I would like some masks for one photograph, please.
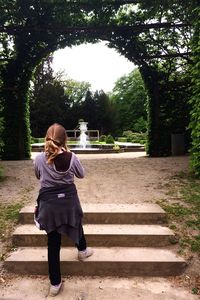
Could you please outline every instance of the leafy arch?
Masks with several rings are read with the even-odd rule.
[[[6,0],[1,3],[3,13],[1,17],[0,32],[3,43],[1,72],[2,82],[2,90],[1,97],[4,107],[5,129],[4,139],[6,147],[3,158],[10,159],[22,159],[30,157],[30,135],[29,124],[28,93],[29,83],[35,68],[41,59],[57,49],[87,42],[96,42],[100,40],[107,40],[110,47],[114,48],[131,61],[138,65],[149,93],[149,142],[148,151],[151,156],[169,155],[170,151],[169,134],[167,124],[163,124],[163,120],[161,116],[161,110],[163,102],[166,97],[165,92],[162,87],[165,83],[169,83],[176,75],[177,69],[187,67],[190,62],[191,51],[189,44],[192,28],[193,10],[197,4],[195,0],[189,3],[173,1],[139,0],[99,1],[95,0],[81,1],[67,1],[63,0],[57,1],[18,0],[12,1]]]

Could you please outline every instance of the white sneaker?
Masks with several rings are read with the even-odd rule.
[[[54,297],[59,294],[60,291],[62,286],[62,282],[58,285],[50,285],[49,295],[47,296]]]
[[[92,249],[88,247],[87,246],[86,250],[82,251],[78,251],[78,259],[81,261],[83,261],[87,258],[93,255],[94,252],[93,249]]]

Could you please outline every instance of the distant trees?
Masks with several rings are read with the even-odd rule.
[[[53,76],[53,71],[51,65],[52,57],[50,56],[38,66],[35,72],[35,77],[32,85],[30,97],[30,117],[32,136],[37,137],[43,137],[50,124],[57,122],[62,124],[67,129],[74,129],[78,124],[78,119],[83,119],[87,121],[90,129],[98,129],[102,135],[112,132],[114,127],[113,118],[114,120],[114,108],[108,96],[102,91],[91,92],[89,82],[79,82],[72,79],[65,79],[59,74]]]
[[[112,104],[108,95],[102,90],[94,92],[92,92],[89,90],[86,95],[85,100],[82,105],[82,115],[84,119],[88,121],[89,125],[90,128],[97,129],[99,130],[101,135],[106,134],[107,134],[114,131],[115,123],[114,125],[115,113],[115,108],[113,104]]]
[[[32,136],[37,137],[43,137],[50,124],[57,122],[61,123],[67,129],[74,129],[78,124],[78,119],[83,119],[87,121],[90,129],[98,129],[101,135],[105,134],[122,135],[123,131],[130,130],[140,132],[146,132],[146,118],[147,120],[146,105],[147,96],[141,76],[138,69],[133,70],[130,74],[122,76],[116,83],[113,91],[107,94],[102,90],[93,92],[91,86],[88,82],[81,82],[71,79],[66,79],[60,74],[53,75],[52,65],[52,56],[50,56],[40,64],[35,71],[30,96],[30,116]]]
[[[113,90],[111,94],[111,101],[115,104],[116,110],[116,128],[118,133],[120,134],[124,131],[128,130],[145,132],[147,128],[146,119],[147,121],[147,113],[146,109],[147,99],[147,95],[142,78],[138,69],[134,69],[132,72],[127,75],[125,75],[118,79]]]
[[[53,76],[53,72],[51,64],[52,62],[52,56],[50,56],[45,60],[43,60],[41,64],[37,67],[34,74],[34,78],[30,94],[30,118],[32,135],[35,137],[43,137],[48,127],[54,122],[63,123],[64,119],[64,113],[69,106],[68,98],[65,94],[64,88],[61,83],[57,78]]]

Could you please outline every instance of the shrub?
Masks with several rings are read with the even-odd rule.
[[[128,131],[124,131],[123,133],[123,137],[126,137],[128,142],[137,143],[145,144],[146,142],[146,133],[143,133],[133,132],[129,130]]]
[[[133,132],[130,130],[125,131],[123,133],[123,137],[126,137],[127,138],[127,142],[131,142],[132,140],[132,136]]]
[[[107,137],[106,135],[106,144],[114,144],[114,137],[113,139],[112,135],[108,135]]]
[[[105,142],[106,140],[106,135],[101,135],[99,139],[100,142]]]
[[[146,133],[133,133],[132,136],[132,140],[130,140],[134,143],[138,143],[145,144],[146,142]]]
[[[44,142],[44,138],[39,138],[31,137],[31,143],[43,143]]]
[[[127,138],[125,137],[118,137],[118,142],[125,142],[123,143],[127,142]]]
[[[147,128],[147,121],[142,117],[141,117],[137,119],[133,127],[133,130],[137,132],[146,132]]]
[[[118,151],[120,150],[120,146],[116,144],[113,146],[113,150]]]

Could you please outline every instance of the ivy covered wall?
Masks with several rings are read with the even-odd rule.
[[[196,175],[200,176],[200,7],[197,7],[194,12],[195,12],[195,16],[194,29],[195,31],[192,43],[193,55],[193,65],[191,69],[192,85],[192,93],[193,95],[190,101],[192,107],[191,112],[191,122],[190,124],[192,141],[191,154],[191,164],[192,168]]]
[[[179,72],[177,74],[172,72],[169,77],[168,73],[157,66],[146,66],[141,66],[140,70],[148,93],[148,105],[147,110],[148,116],[147,149],[147,153],[151,156],[155,157],[171,155],[171,135],[179,133],[184,134],[185,142],[185,152],[190,148],[190,133],[188,129],[189,121],[189,109],[190,109],[188,101],[189,97],[189,91],[190,81],[186,75]]]

